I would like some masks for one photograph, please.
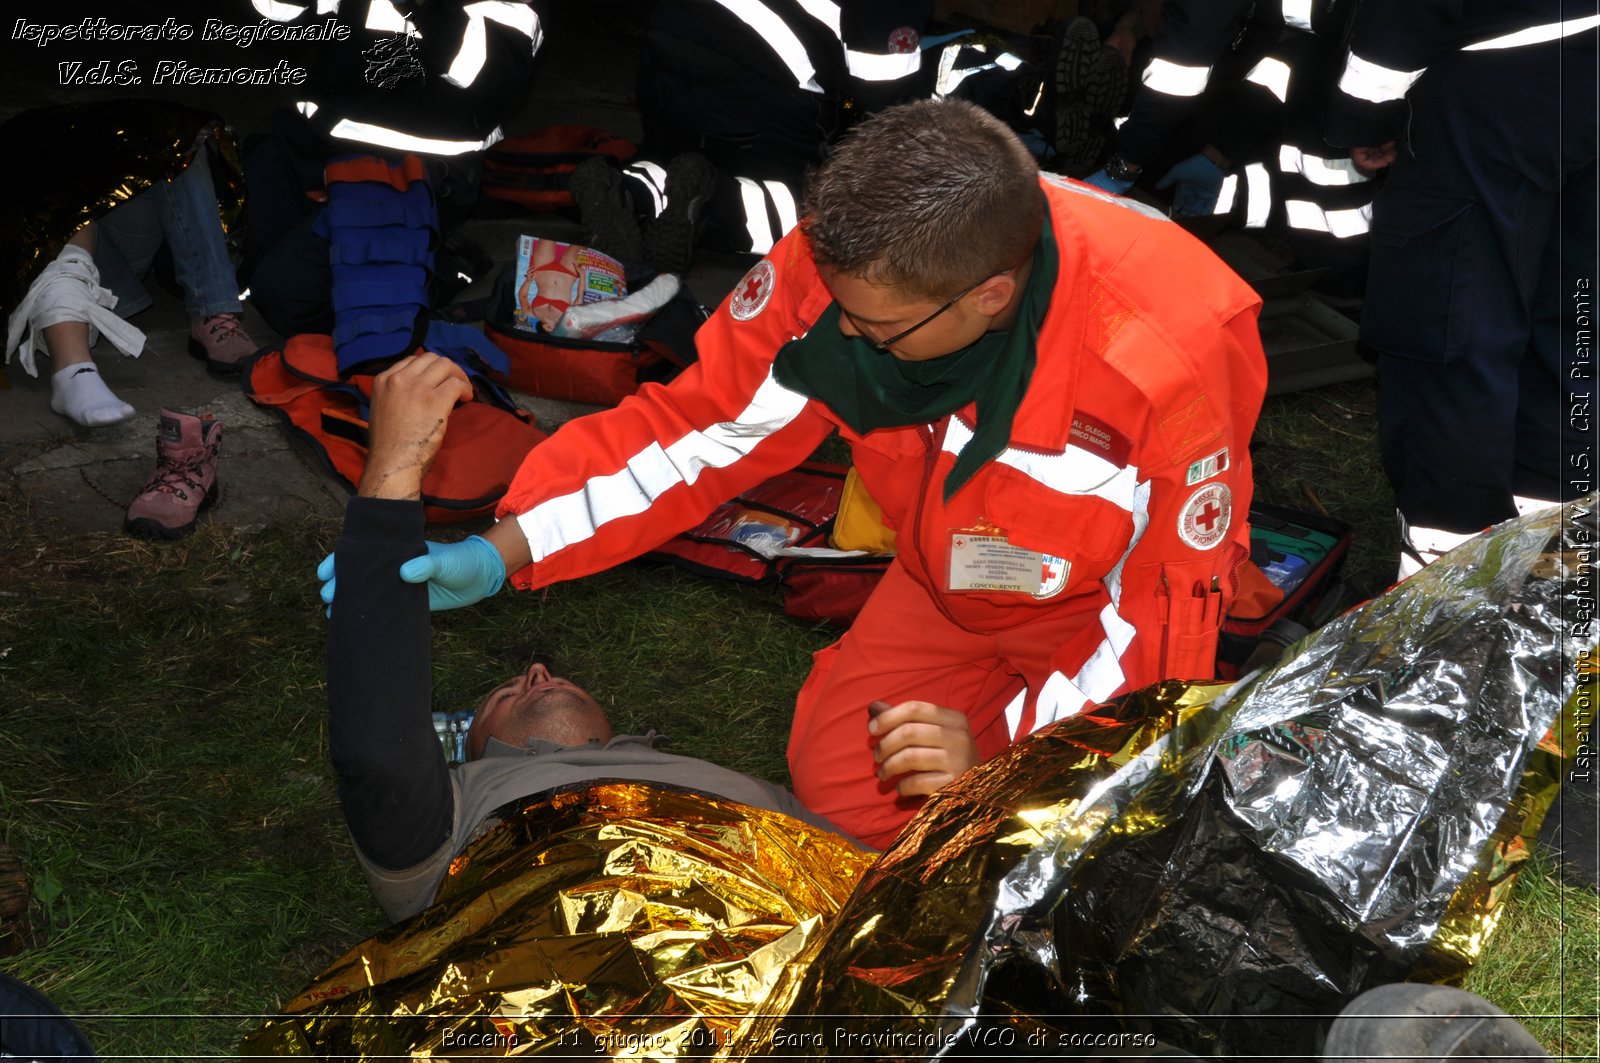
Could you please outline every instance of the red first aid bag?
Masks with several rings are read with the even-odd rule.
[[[552,399],[607,406],[615,405],[647,382],[666,382],[696,358],[693,335],[707,315],[687,292],[682,290],[646,323],[633,341],[622,343],[564,338],[518,322],[516,318],[515,269],[512,263],[497,277],[483,333],[510,358],[509,372],[494,379],[515,390]]]
[[[308,334],[293,337],[281,348],[270,348],[257,354],[244,368],[243,388],[252,401],[277,413],[293,436],[309,446],[324,467],[349,491],[354,491],[366,464],[368,444],[367,410],[374,376],[362,373],[339,378],[332,336]],[[452,409],[443,445],[424,479],[422,489],[428,522],[457,522],[491,514],[529,450],[548,436],[534,425],[530,415],[477,397]]]
[[[889,565],[890,556],[834,548],[831,543],[842,500],[855,482],[844,467],[822,463],[806,463],[763,483],[718,507],[706,520],[644,556],[645,560],[666,561],[705,576],[753,584],[778,581],[783,588],[785,613],[803,620],[848,627]]]

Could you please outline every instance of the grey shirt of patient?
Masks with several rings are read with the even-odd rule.
[[[468,843],[495,824],[494,813],[507,803],[560,787],[603,780],[668,784],[790,816],[832,833],[843,833],[825,819],[805,808],[789,790],[701,759],[672,754],[656,748],[663,738],[653,732],[646,735],[618,735],[607,743],[568,747],[538,738],[519,749],[491,737],[481,758],[451,770],[455,814],[449,837],[433,854],[409,868],[393,871],[374,866],[357,850],[359,861],[380,904],[393,921],[405,918],[428,907],[451,861]]]

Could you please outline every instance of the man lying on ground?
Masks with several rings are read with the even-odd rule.
[[[343,809],[363,867],[385,912],[397,920],[427,907],[452,859],[506,803],[559,787],[601,780],[627,780],[684,788],[786,814],[839,834],[838,828],[802,806],[788,790],[702,760],[660,751],[658,736],[615,735],[600,705],[584,690],[537,662],[493,689],[478,708],[468,739],[468,763],[454,770],[447,766],[431,720],[428,589],[401,579],[401,564],[423,552],[422,476],[442,443],[449,409],[472,394],[467,378],[451,361],[418,353],[381,375],[374,384],[369,458],[357,495],[350,500],[337,550],[338,583],[328,633],[330,741]],[[928,792],[977,761],[964,715],[900,706],[874,720],[884,770],[890,778],[914,768],[910,784]]]

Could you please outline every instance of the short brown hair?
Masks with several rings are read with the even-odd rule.
[[[910,295],[941,299],[1024,262],[1039,238],[1045,204],[1035,159],[1011,130],[985,110],[963,100],[921,100],[889,108],[860,123],[841,141],[823,166],[808,176],[807,215],[801,224],[818,263]]]

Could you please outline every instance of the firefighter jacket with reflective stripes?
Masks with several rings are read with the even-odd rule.
[[[658,0],[651,13],[651,45],[668,65],[700,67],[711,76],[729,77],[745,71],[775,83],[841,101],[852,99],[859,111],[868,112],[915,95],[921,72],[920,33],[933,7],[927,0],[904,0],[838,3],[833,0]]]
[[[1163,7],[1163,27],[1154,35],[1151,61],[1142,74],[1131,114],[1118,131],[1117,150],[1128,162],[1151,166],[1163,157],[1169,140],[1190,113],[1197,98],[1210,86],[1214,72],[1229,54],[1239,57],[1241,74],[1285,33],[1304,33],[1337,38],[1348,16],[1349,0],[1270,0],[1254,3],[1249,0],[1169,0]],[[1213,134],[1212,142],[1225,141],[1234,152],[1242,152],[1241,141],[1250,139],[1246,133],[1230,134],[1228,116],[1223,115],[1223,131]],[[1234,124],[1257,124],[1252,116]]]
[[[343,41],[322,43],[297,108],[318,131],[346,150],[450,156],[481,150],[502,138],[501,123],[519,111],[531,83],[534,56],[542,40],[542,26],[535,8],[523,0],[428,0],[406,18],[387,0],[251,0],[261,16],[302,26],[334,17],[351,31]]]
[[[1400,138],[1406,125],[1405,95],[1438,56],[1455,51],[1492,51],[1533,46],[1581,33],[1593,34],[1600,21],[1592,0],[1385,0],[1361,4],[1355,16],[1346,63],[1335,93],[1327,133],[1328,143],[1345,148],[1380,145]]]
[[[1264,395],[1266,367],[1257,329],[1258,298],[1227,267],[1177,225],[1071,181],[1044,179],[1060,256],[1059,279],[1039,336],[1036,368],[1014,420],[1010,445],[945,502],[944,478],[972,434],[972,408],[930,424],[852,434],[823,405],[778,384],[771,371],[776,350],[807,331],[831,301],[801,231],[793,231],[748,273],[696,336],[699,360],[668,386],[647,385],[616,408],[572,421],[529,455],[498,510],[503,519],[517,519],[534,562],[511,577],[518,587],[534,588],[592,573],[636,556],[704,518],[718,503],[802,461],[836,428],[850,445],[862,480],[897,533],[901,562],[953,621],[978,634],[1014,628],[1061,609],[1081,616],[1080,635],[1054,652],[1055,677],[1039,695],[1038,724],[1165,676],[1211,677],[1217,631],[1235,587],[1235,567],[1248,552],[1249,440]]]

